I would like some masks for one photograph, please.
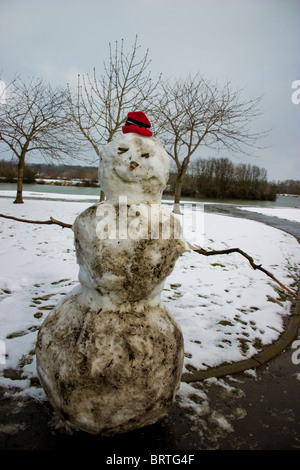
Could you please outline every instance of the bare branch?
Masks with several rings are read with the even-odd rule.
[[[3,214],[0,214],[0,217],[13,220],[20,222],[23,222],[33,224],[40,224],[53,225],[53,224],[61,226],[63,228],[72,228],[72,224],[69,224],[59,221],[58,220],[51,217],[50,218],[49,220],[43,221],[30,220],[26,219],[17,218],[12,216],[8,216]]]
[[[129,111],[143,109],[146,105],[149,109],[156,96],[156,91],[160,76],[156,81],[152,81],[150,72],[148,70],[150,63],[147,50],[144,55],[140,55],[137,35],[130,52],[124,51],[124,40],[120,44],[116,41],[114,48],[109,43],[109,53],[108,62],[103,64],[103,73],[99,75],[94,67],[92,75],[87,74],[78,78],[77,94],[68,87],[69,101],[69,111],[75,127],[83,139],[95,150],[98,156],[101,147],[110,141],[123,124]],[[79,134],[74,134],[80,139]]]
[[[232,248],[221,250],[214,250],[208,251],[200,247],[195,247],[189,243],[189,247],[195,252],[202,255],[206,256],[219,255],[235,253],[238,253],[247,259],[254,270],[259,270],[265,274],[269,277],[279,285],[291,295],[300,300],[300,297],[286,286],[279,281],[272,273],[263,268],[261,264],[257,265],[254,261],[252,257],[245,252],[239,248]]]
[[[41,79],[31,79],[26,81],[18,77],[7,90],[6,103],[0,106],[0,141],[3,145],[5,151],[13,152],[19,160],[16,204],[22,202],[22,184],[24,163],[29,155],[40,155],[46,159],[61,159],[66,156],[75,158],[79,154],[80,146],[71,138],[71,123],[69,115],[65,111],[67,100],[67,92],[60,89],[53,89]]]
[[[243,98],[240,90],[235,91],[230,89],[230,84],[220,87],[215,83],[207,80],[197,74],[194,78],[190,76],[183,80],[178,80],[174,83],[166,82],[161,84],[161,98],[152,113],[152,119],[156,124],[156,134],[176,164],[178,172],[175,190],[175,204],[180,202],[182,182],[191,158],[201,145],[219,151],[222,147],[227,149],[230,153],[236,152],[243,153],[248,155],[259,149],[258,141],[267,133],[263,132],[257,133],[251,132],[250,125],[260,114],[259,106],[261,98],[247,100]]]

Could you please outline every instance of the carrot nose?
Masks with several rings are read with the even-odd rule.
[[[135,162],[131,162],[130,165],[130,171],[134,170],[138,165],[139,167],[139,164]]]

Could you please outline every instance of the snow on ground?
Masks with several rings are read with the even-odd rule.
[[[47,192],[43,193],[44,192],[32,191],[23,191],[24,200],[28,198],[30,199],[34,198],[35,199],[49,200],[72,201],[79,201],[83,202],[87,200],[96,202],[99,201],[99,196],[92,195],[86,196],[88,195],[76,194],[67,194]],[[15,199],[16,195],[16,191],[6,190],[0,192],[0,197],[6,197]]]
[[[207,257],[188,251],[178,259],[174,270],[165,283],[162,298],[173,316],[182,328],[185,344],[185,357],[184,372],[202,369],[251,357],[264,346],[275,341],[283,330],[284,317],[290,314],[291,300],[274,282],[261,272],[253,270],[247,260],[237,253]],[[78,270],[73,242],[73,230],[56,226],[29,224],[0,218],[0,386],[20,389],[20,394],[38,399],[44,399],[43,391],[37,386],[34,349],[38,329],[52,308],[72,289],[78,284]],[[192,243],[201,244],[206,250],[239,247],[253,257],[254,261],[273,273],[282,282],[295,290],[299,277],[300,248],[295,238],[283,232],[258,222],[218,215],[194,211],[192,205],[184,204],[182,219],[185,237]],[[0,197],[1,213],[33,220],[47,220],[50,216],[67,223],[72,223],[77,215],[90,206],[92,202],[78,202],[78,196],[61,201],[56,197],[49,198],[47,193],[46,198],[26,199],[23,205],[13,205],[13,198]],[[188,385],[182,385],[179,397],[184,403],[183,395],[187,401],[193,389]]]
[[[260,213],[269,216],[276,217],[296,222],[300,222],[300,209],[296,208],[289,208],[285,207],[271,208],[249,207],[240,207],[240,209]]]

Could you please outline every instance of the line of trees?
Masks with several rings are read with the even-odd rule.
[[[0,160],[0,177],[2,182],[15,183],[18,178],[18,165],[16,161],[10,161]],[[28,184],[35,183],[36,177],[36,173],[35,169],[30,166],[31,165],[25,163],[23,170],[23,183]]]
[[[183,184],[192,158],[201,146],[217,150],[224,148],[231,152],[250,154],[258,148],[258,142],[265,132],[251,132],[251,124],[260,113],[259,108],[261,99],[244,99],[240,90],[233,90],[229,83],[222,86],[197,74],[193,77],[173,81],[163,80],[161,76],[153,81],[149,68],[150,64],[149,53],[142,54],[136,38],[130,51],[126,53],[123,41],[109,47],[108,61],[104,63],[99,74],[94,67],[93,75],[87,74],[78,75],[77,87],[53,88],[40,79],[25,79],[18,77],[5,88],[6,98],[1,97],[0,114],[0,150],[12,153],[18,160],[18,175],[16,203],[22,203],[22,185],[24,174],[24,166],[30,156],[38,154],[47,159],[58,161],[66,156],[82,160],[86,153],[90,151],[98,158],[102,147],[114,137],[124,123],[129,111],[144,110],[151,121],[154,135],[161,141],[175,164],[176,178],[174,189],[174,211],[178,210]]]
[[[267,170],[251,164],[235,163],[226,158],[213,158],[192,161],[182,186],[182,196],[210,198],[224,198],[262,200],[275,200],[277,194],[283,194],[300,195],[300,181],[294,180],[276,181],[268,182],[267,177]],[[42,182],[43,179],[74,180],[79,180],[81,185],[98,187],[98,166],[91,166],[39,163],[37,164],[24,164],[24,183]],[[18,171],[17,161],[10,161],[0,160],[0,181],[7,182],[16,182]],[[171,172],[165,194],[173,194],[177,177],[176,171]]]
[[[24,176],[23,181],[25,184],[38,182],[42,182],[43,179],[64,180],[80,180],[83,185],[98,186],[98,167],[75,165],[71,165],[61,164],[57,165],[48,163],[38,163],[34,164],[24,164]],[[0,181],[13,183],[17,181],[18,173],[18,166],[16,162],[10,161],[0,160]]]
[[[277,183],[277,189],[278,193],[283,194],[300,195],[300,181],[298,180],[286,180]]]
[[[230,198],[260,200],[276,200],[277,184],[268,182],[266,169],[254,165],[241,163],[234,163],[227,158],[210,158],[208,159],[199,159],[191,163],[182,188],[182,195],[210,198]],[[171,187],[176,185],[176,181],[173,175],[173,181],[171,180]]]

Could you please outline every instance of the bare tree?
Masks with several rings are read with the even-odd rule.
[[[23,203],[22,191],[23,187],[23,175],[25,160],[30,155],[40,155],[46,158],[59,159],[66,155],[69,157],[79,150],[70,139],[70,120],[65,111],[67,93],[59,89],[54,90],[40,79],[30,79],[26,81],[17,77],[6,89],[6,102],[0,105],[0,135],[1,151],[12,153],[18,160],[18,171],[16,203]]]
[[[145,103],[150,103],[155,99],[157,86],[160,80],[160,76],[156,81],[152,81],[151,74],[148,70],[150,63],[148,55],[149,51],[140,57],[137,35],[131,51],[125,53],[123,39],[120,44],[116,41],[114,49],[110,43],[108,64],[104,62],[103,71],[99,76],[94,68],[92,76],[88,74],[78,76],[77,90],[72,90],[68,85],[69,97],[69,109],[76,129],[80,131],[79,136],[85,143],[93,149],[98,157],[102,146],[111,141],[115,134],[125,122],[128,112],[138,110],[144,110]]]
[[[174,212],[180,212],[179,206],[183,181],[192,157],[198,148],[202,146],[218,150],[222,147],[232,152],[249,153],[255,149],[258,139],[264,133],[250,133],[248,124],[259,115],[258,105],[261,99],[249,100],[242,100],[240,91],[232,91],[227,83],[222,89],[197,74],[194,78],[189,76],[186,80],[178,80],[172,85],[167,82],[162,84],[161,98],[157,104],[152,118],[156,125],[155,134],[160,138],[169,154],[176,164],[177,172],[174,201]]]

